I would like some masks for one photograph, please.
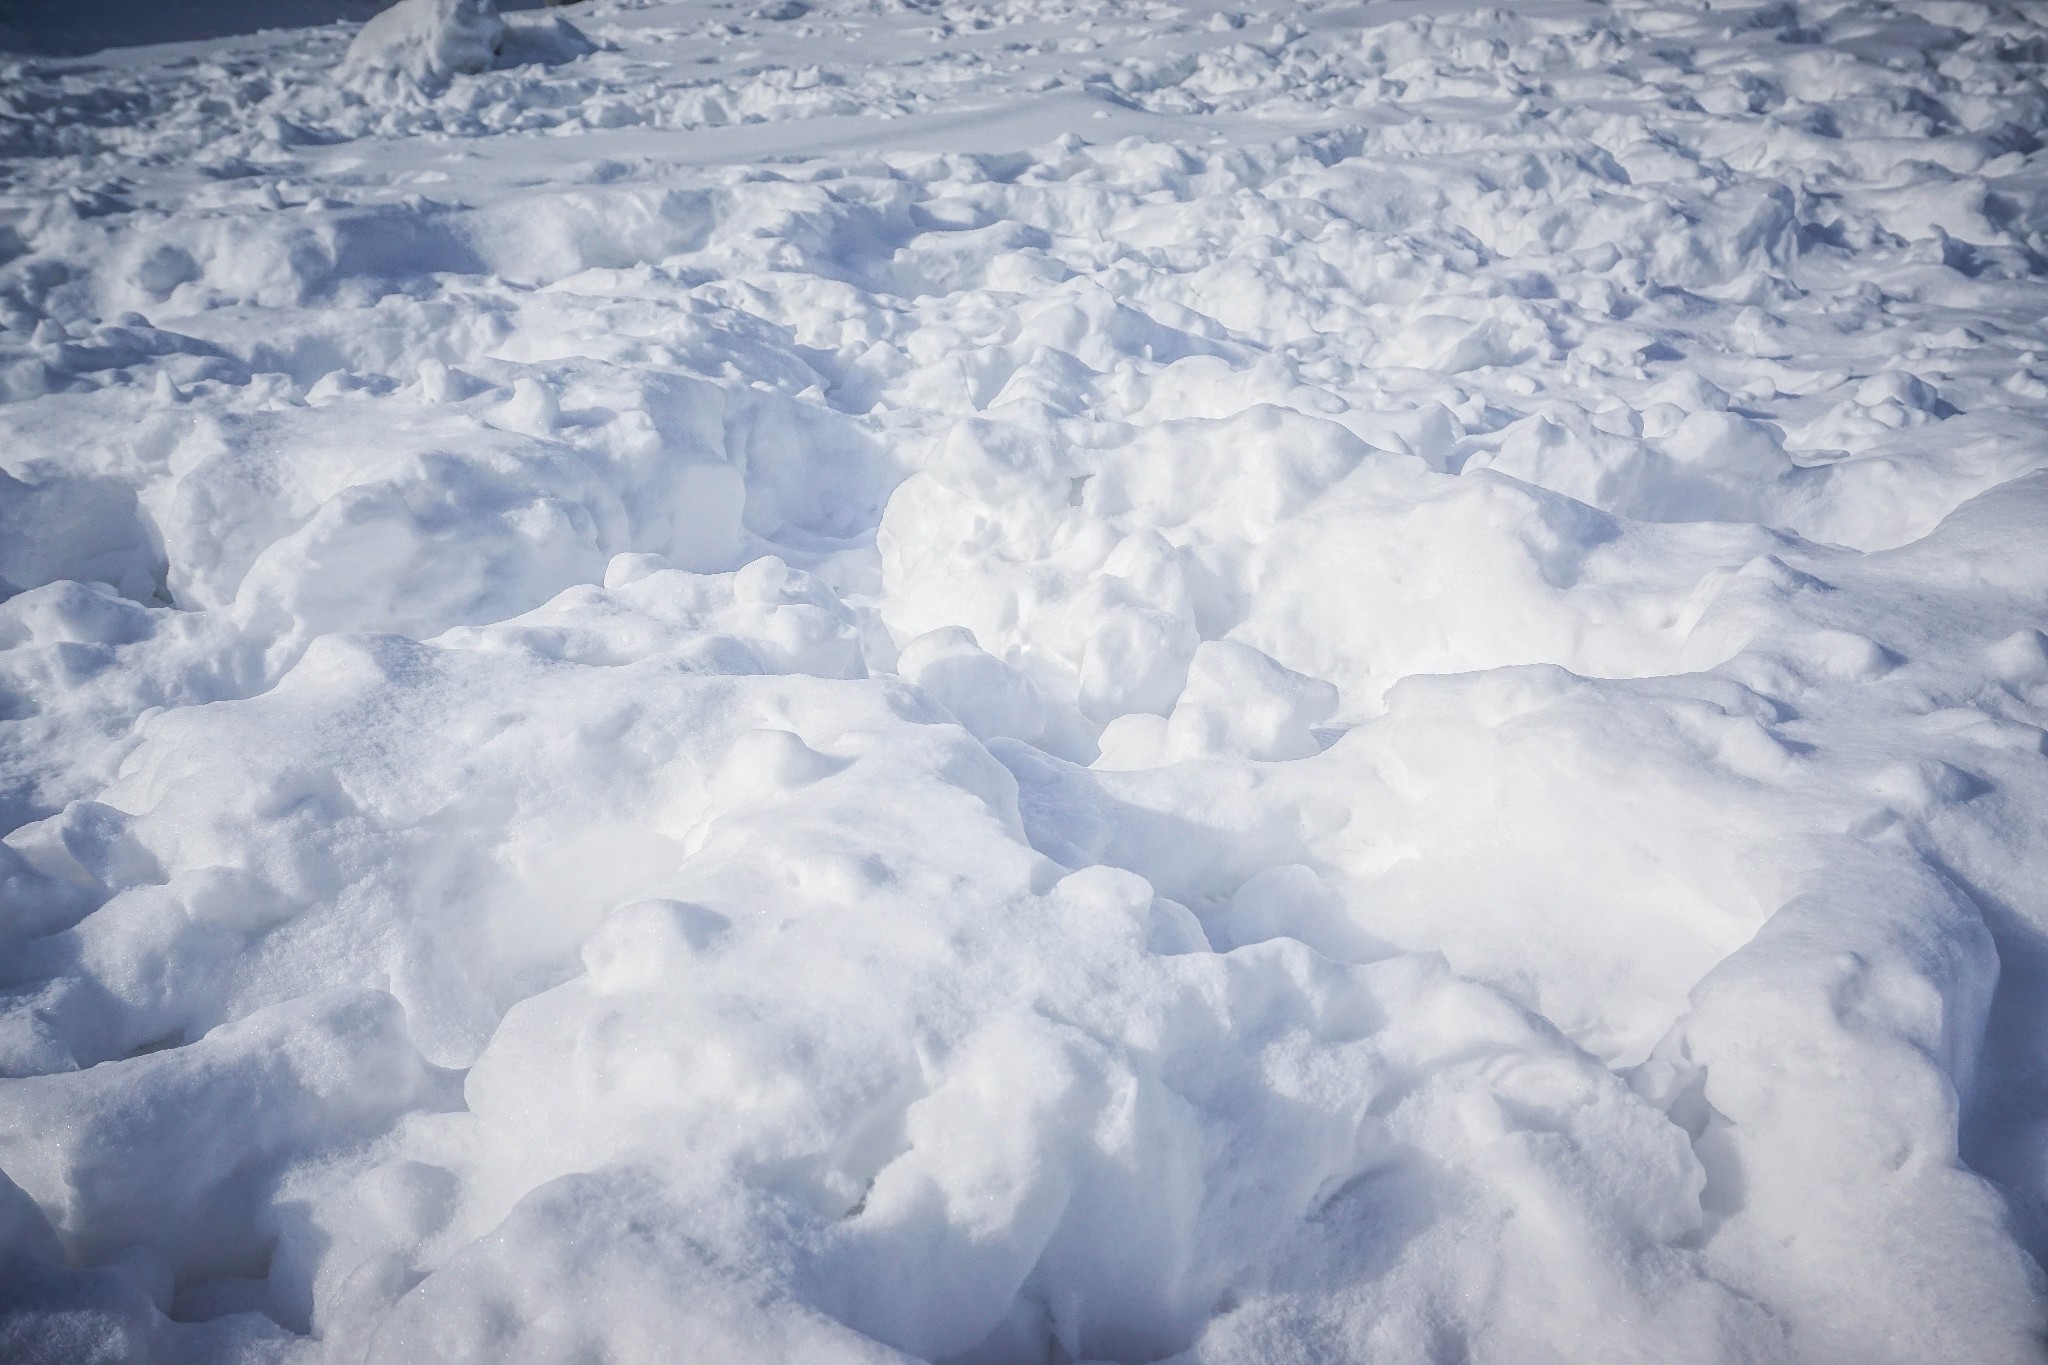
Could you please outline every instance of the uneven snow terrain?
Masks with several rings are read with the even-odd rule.
[[[12,1362],[1024,1362],[1999,1365],[2044,1359],[2048,1174],[2048,5],[1967,0],[1213,6],[1205,0],[619,0],[499,18],[485,0],[413,0],[378,21],[0,68],[0,1074],[0,1358]]]

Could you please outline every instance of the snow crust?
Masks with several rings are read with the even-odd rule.
[[[488,0],[407,0],[364,24],[0,68],[0,1359],[27,1361],[1573,1362],[2033,1363],[2042,1357],[2048,1190],[2048,11],[1980,0],[1460,4],[622,3],[499,18]]]

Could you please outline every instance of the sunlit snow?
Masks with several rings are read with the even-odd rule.
[[[2039,0],[1539,0],[1486,10],[1452,0],[616,0],[499,14],[489,0],[409,0],[373,18],[81,55],[0,57],[0,1214],[0,1360],[10,1362],[821,1363],[1300,1365],[2039,1365],[2048,1330],[2048,5]]]

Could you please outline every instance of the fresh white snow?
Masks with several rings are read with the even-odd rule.
[[[1207,0],[615,0],[500,17],[487,0],[408,0],[366,23],[0,64],[0,1328],[7,1362],[1139,1362],[1250,1365],[2018,1365],[2048,1345],[2048,7],[2036,0],[1211,3]]]

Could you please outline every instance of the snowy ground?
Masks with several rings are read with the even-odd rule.
[[[348,25],[68,60],[0,58],[0,1086],[0,1357],[9,1361],[978,1362],[1991,1365],[2044,1359],[2048,1114],[2048,5],[1961,0],[1216,6],[1151,0],[601,1],[511,18],[493,70],[458,70],[491,25],[358,47]]]

